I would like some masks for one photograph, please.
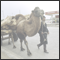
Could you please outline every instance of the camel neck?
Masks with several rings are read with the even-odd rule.
[[[32,14],[31,15],[31,21],[32,19],[34,24],[35,22],[35,25],[39,25],[40,23],[40,17],[37,17]]]
[[[37,17],[32,14],[31,17],[31,18],[33,22],[31,23],[33,23],[35,28],[35,32],[38,32],[40,28],[41,24],[41,18],[39,17]]]

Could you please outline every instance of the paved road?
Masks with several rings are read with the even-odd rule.
[[[17,42],[15,42],[16,47],[17,48],[13,49],[13,45],[11,40],[11,45],[8,45],[8,40],[3,41],[3,46],[1,46],[11,51],[21,57],[23,57],[23,59],[59,59],[59,27],[48,27],[50,34],[49,34],[47,39],[48,39],[47,49],[49,53],[49,54],[44,53],[43,50],[43,44],[40,48],[39,50],[37,47],[38,42],[39,44],[39,40],[40,38],[38,32],[35,36],[31,37],[27,37],[26,40],[27,38],[29,48],[32,54],[32,56],[28,56],[27,54],[27,50],[25,45],[23,41],[23,46],[25,49],[25,51],[20,51],[20,40],[18,38]],[[11,54],[12,54],[12,53],[11,52]]]
[[[1,51],[1,59],[12,59],[10,57],[5,54],[5,53]]]

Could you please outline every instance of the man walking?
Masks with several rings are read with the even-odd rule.
[[[47,34],[49,34],[49,32],[47,28],[47,24],[45,22],[45,16],[43,16],[41,24],[41,27],[38,33],[39,33],[40,37],[40,44],[36,45],[38,46],[38,50],[40,46],[43,45],[44,47],[44,52],[47,53],[48,53],[46,49],[46,44],[48,43],[47,40]]]

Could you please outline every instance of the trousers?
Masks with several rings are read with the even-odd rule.
[[[39,48],[42,44],[43,46],[44,51],[48,51],[46,49],[46,44],[40,43],[39,46]]]

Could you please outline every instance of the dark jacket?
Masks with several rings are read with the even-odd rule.
[[[47,28],[47,24],[45,22],[45,27],[41,21],[41,27],[38,33],[39,33],[40,37],[40,42],[44,44],[47,44],[47,33],[45,33],[43,32],[49,32]],[[42,31],[43,33],[45,34],[41,34]],[[43,40],[46,39],[46,41]]]

